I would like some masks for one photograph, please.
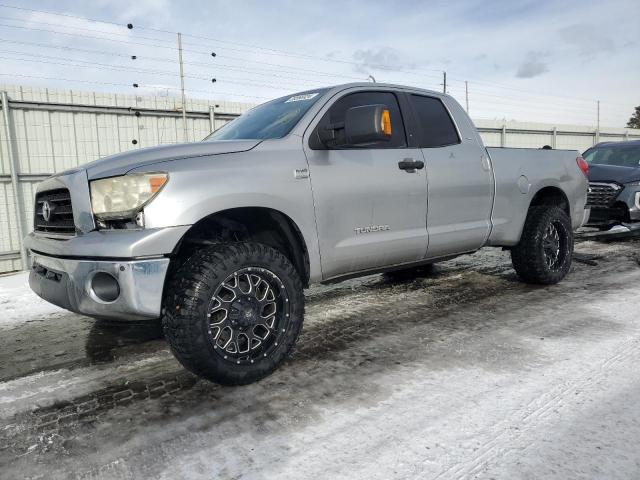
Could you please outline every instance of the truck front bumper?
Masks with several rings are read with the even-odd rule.
[[[24,241],[31,254],[32,260],[29,282],[31,289],[42,298],[58,306],[74,312],[98,318],[132,321],[160,318],[164,283],[170,261],[168,256],[187,230],[188,226],[152,230],[92,232],[65,240],[53,239],[32,233]]]
[[[32,290],[42,298],[56,305],[71,311],[98,318],[125,320],[145,320],[159,318],[161,310],[161,301],[165,277],[169,264],[169,258],[161,258],[145,260],[111,261],[63,259],[33,253],[29,283]]]

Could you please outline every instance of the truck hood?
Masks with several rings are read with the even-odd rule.
[[[640,180],[640,167],[632,167],[598,164],[589,164],[589,181],[596,182],[603,182],[612,181],[624,184]]]
[[[84,165],[82,168],[86,169],[89,180],[125,174],[132,169],[170,160],[177,160],[185,158],[243,152],[255,148],[261,140],[230,140],[226,141],[200,142],[165,145],[134,150],[102,158]]]

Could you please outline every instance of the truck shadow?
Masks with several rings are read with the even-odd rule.
[[[164,346],[164,338],[160,321],[153,321],[125,324],[117,322],[97,321],[89,331],[85,344],[86,358],[88,364],[99,364],[113,361],[120,356],[126,355],[130,349],[126,347],[135,347],[135,353],[141,353],[140,347],[144,347],[145,351],[153,351]]]
[[[138,354],[152,352],[165,346],[159,322],[152,322],[133,324],[120,324],[108,323],[66,312],[51,318],[38,318],[3,331],[0,340],[0,383],[38,373],[61,369],[73,369],[100,363],[107,363],[134,353]]]

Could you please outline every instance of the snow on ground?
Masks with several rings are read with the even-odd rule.
[[[65,311],[41,299],[28,288],[28,272],[21,272],[19,273],[0,276],[0,328],[5,326],[30,320],[36,316],[50,315],[54,316]]]
[[[171,356],[156,324],[121,326],[104,324],[42,304],[24,285],[24,275],[0,278],[0,301],[8,314],[0,321],[0,478],[101,478],[292,479],[311,478],[364,479],[555,478],[640,478],[640,387],[639,242],[598,243],[582,242],[569,278],[554,287],[537,287],[521,284],[512,271],[507,254],[494,249],[446,262],[429,275],[390,281],[378,275],[306,291],[307,315],[297,350],[281,369],[260,383],[238,388],[219,387],[187,374]]]

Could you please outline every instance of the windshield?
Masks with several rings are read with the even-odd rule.
[[[640,166],[640,144],[626,145],[622,144],[620,145],[610,145],[595,147],[586,151],[583,158],[590,164],[597,164],[630,167],[636,168]]]
[[[250,110],[211,134],[203,140],[207,141],[245,139],[270,139],[281,138],[289,133],[302,117],[327,89],[320,89],[287,96],[260,105]]]

